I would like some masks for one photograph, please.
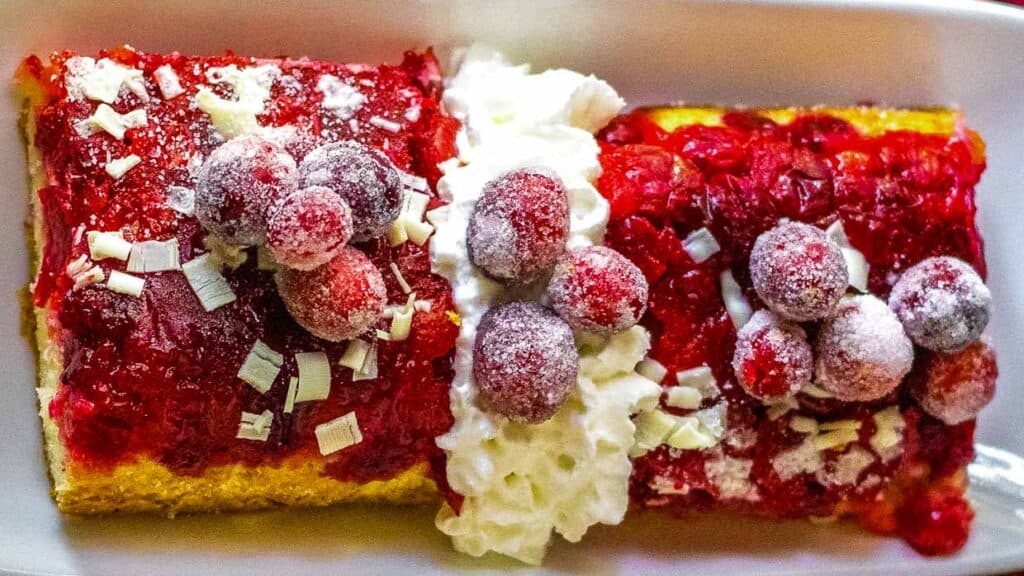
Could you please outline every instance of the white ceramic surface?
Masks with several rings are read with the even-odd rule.
[[[147,51],[217,52],[230,47],[241,54],[285,54],[349,60],[397,59],[404,49],[432,44],[442,50],[481,38],[539,66],[556,64],[594,72],[611,82],[633,104],[677,100],[749,105],[878,102],[897,105],[961,105],[988,143],[989,168],[979,189],[980,223],[985,237],[997,312],[990,330],[1000,350],[1001,376],[996,403],[985,412],[978,440],[1009,452],[1024,453],[1019,414],[1024,405],[1024,360],[1020,357],[1024,310],[1024,272],[1018,251],[1024,236],[1024,10],[976,2],[732,2],[724,4],[658,1],[609,3],[504,1],[496,2],[283,2],[276,4],[222,0],[151,2],[14,2],[0,4],[0,77],[9,78],[23,54],[69,47],[88,52],[127,41]],[[16,292],[28,281],[22,222],[26,212],[23,161],[13,94],[5,90],[0,115],[0,289],[7,302],[0,310],[0,365],[6,373],[0,396],[0,572],[62,574],[200,574],[445,573],[458,570],[506,570],[517,566],[494,559],[479,561],[458,557],[432,526],[432,510],[357,508],[184,518],[173,521],[142,517],[84,520],[61,519],[48,498],[32,389],[33,363],[27,343],[20,337]],[[897,541],[874,538],[848,525],[821,527],[799,522],[779,524],[714,516],[679,523],[651,515],[630,519],[624,527],[594,529],[579,546],[554,545],[545,568],[553,572],[628,573],[861,574],[949,574],[990,573],[1024,567],[1024,464],[987,449],[972,470],[978,515],[972,540],[958,557],[924,560]]]

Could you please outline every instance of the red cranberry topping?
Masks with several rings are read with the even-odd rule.
[[[95,337],[121,338],[128,334],[135,326],[143,307],[143,301],[135,297],[116,293],[100,285],[90,284],[69,292],[65,298],[60,314],[60,323],[65,329]]]
[[[379,151],[354,141],[328,143],[311,151],[300,164],[299,171],[302,187],[323,186],[332,190],[344,199],[350,206],[354,223],[353,240],[362,242],[386,233],[399,214],[402,200],[402,183],[399,171],[387,157]]]
[[[318,185],[295,192],[284,200],[273,213],[268,222],[267,243],[277,262],[285,266],[301,270],[310,270],[327,262],[340,252],[352,235],[352,215],[348,204],[339,196],[329,189]]]
[[[813,226],[796,222],[785,222],[760,235],[755,242],[750,258],[751,279],[759,296],[771,309],[784,318],[800,322],[824,318],[836,305],[845,292],[848,284],[848,277],[844,258],[838,245],[826,237],[823,231]]]
[[[889,305],[899,318],[912,341],[920,346],[937,351],[953,351],[961,349],[979,338],[989,321],[991,302],[991,293],[975,270],[961,260],[950,257],[936,257],[926,259],[907,270],[893,287],[889,300]]]
[[[762,400],[778,399],[798,392],[802,386],[810,382],[813,372],[813,359],[811,347],[802,328],[779,318],[770,312],[762,310],[755,313],[751,319],[738,331],[736,348],[732,363],[738,382],[750,395]]]
[[[647,304],[648,284],[640,269],[617,251],[600,246],[575,249],[562,256],[556,266],[547,291],[556,312],[574,329],[606,334],[621,332],[635,325],[644,313]]]
[[[382,274],[362,252],[346,245],[332,260],[320,267],[308,271],[285,268],[278,271],[275,278],[279,292],[289,312],[298,324],[317,337],[331,341],[338,341],[350,339],[363,333],[381,318],[386,298],[386,292]]]
[[[843,401],[868,401],[880,398],[896,388],[910,370],[913,360],[913,347],[897,318],[881,300],[871,295],[861,295],[843,299],[836,308],[834,316],[824,321],[816,341],[815,352],[816,357],[815,376],[817,383]]]
[[[570,327],[555,314],[535,303],[518,302],[494,307],[482,318],[475,341],[473,374],[485,407],[514,421],[528,423],[539,423],[551,418],[568,396],[576,381],[578,366],[578,356]]]
[[[915,380],[911,393],[925,412],[949,425],[955,425],[975,418],[994,396],[996,379],[998,374],[995,351],[987,342],[977,341],[961,351],[950,353],[930,353],[920,367],[920,379]]]
[[[467,233],[467,242],[470,259],[489,276],[500,281],[526,283],[536,280],[550,270],[564,250],[569,230],[569,212],[567,191],[558,176],[546,169],[526,168],[506,172],[486,184],[471,217]]]
[[[239,245],[252,245],[261,243],[265,240],[267,220],[274,207],[297,188],[296,162],[288,153],[274,144],[255,136],[241,136],[224,143],[212,152],[199,170],[196,183],[195,206],[196,216],[208,230],[221,236],[228,242]]]
[[[922,554],[930,556],[951,554],[961,549],[968,539],[970,526],[975,514],[960,491],[952,488],[931,488],[920,492],[898,510],[897,516],[900,520],[899,532],[913,548]]]

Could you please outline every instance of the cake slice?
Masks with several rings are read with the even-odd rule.
[[[646,325],[653,335],[647,370],[665,389],[659,409],[641,416],[630,491],[634,507],[682,511],[715,507],[777,517],[835,518],[852,514],[873,531],[899,534],[924,554],[946,554],[964,545],[973,513],[964,497],[966,466],[973,457],[974,417],[992,398],[996,374],[994,352],[981,335],[990,313],[982,241],[975,224],[974,188],[985,166],[983,143],[954,110],[894,110],[868,107],[731,110],[716,108],[663,107],[640,109],[617,119],[601,133],[603,174],[597,186],[612,205],[606,244],[631,257],[652,284]]]
[[[441,456],[432,439],[449,428],[448,383],[457,322],[446,281],[431,274],[423,210],[441,203],[432,192],[438,162],[453,154],[456,124],[439,111],[440,74],[432,53],[408,53],[401,65],[348,65],[308,60],[146,54],[125,46],[90,57],[67,52],[26,60],[16,76],[25,97],[23,121],[31,179],[33,269],[32,312],[39,357],[39,398],[54,494],[60,510],[73,513],[214,511],[284,505],[321,505],[348,500],[429,501],[437,494],[431,463]],[[373,314],[363,319],[366,334],[321,340],[296,323],[274,290],[275,256],[304,265],[341,251],[373,272]],[[316,172],[340,164],[302,162],[343,142],[351,161],[382,170],[361,180],[379,186],[387,212],[384,224],[372,217],[375,205],[328,198],[338,218],[324,225],[320,242],[295,247],[288,217],[279,217],[280,236],[268,251],[265,197],[300,186],[344,186],[345,174]],[[416,328],[391,338],[392,321],[379,315],[386,304]],[[413,233],[388,237],[395,216]]]

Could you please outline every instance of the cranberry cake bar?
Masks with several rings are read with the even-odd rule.
[[[345,65],[306,60],[145,54],[125,46],[90,58],[68,52],[26,60],[20,71],[31,172],[36,274],[32,292],[40,368],[38,389],[57,506],[70,513],[207,511],[350,501],[441,502],[435,525],[463,552],[479,556],[493,551],[529,563],[541,563],[554,534],[575,543],[596,523],[617,524],[631,511],[658,509],[681,515],[712,508],[776,518],[856,519],[873,532],[899,535],[924,554],[952,554],[965,543],[973,513],[964,495],[976,416],[993,396],[997,368],[985,330],[990,312],[983,247],[975,222],[974,188],[985,166],[983,143],[956,111],[841,108],[738,110],[678,107],[624,109],[625,102],[606,81],[561,68],[535,73],[480,45],[456,52],[450,75],[443,77],[431,53],[408,53],[400,66]]]
[[[446,282],[431,274],[421,210],[438,201],[429,192],[438,162],[453,154],[456,123],[439,112],[440,71],[432,54],[408,54],[398,66],[345,65],[307,60],[259,60],[231,55],[205,58],[148,54],[122,47],[91,58],[68,52],[26,60],[17,77],[26,95],[25,124],[32,174],[33,236],[38,270],[32,290],[40,370],[39,392],[55,496],[61,510],[77,513],[148,510],[169,512],[253,508],[275,504],[312,505],[355,499],[429,502],[436,492],[431,465],[441,456],[432,439],[449,428],[448,385],[457,321]],[[318,339],[295,323],[274,287],[274,269],[282,267],[282,287],[315,283],[311,265],[336,256],[339,273],[325,290],[370,310],[392,303],[418,307],[407,339],[338,339],[336,325],[323,328],[332,339]],[[415,240],[395,244],[380,236],[400,214]],[[289,200],[268,231],[268,204]],[[422,203],[418,219],[402,202],[403,194]],[[344,205],[327,187],[358,192]],[[355,180],[331,168],[359,165]],[[354,318],[362,333],[377,317]]]

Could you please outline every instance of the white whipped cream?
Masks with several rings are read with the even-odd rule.
[[[459,138],[459,158],[446,163],[438,191],[451,205],[430,244],[434,269],[451,281],[456,306],[462,319],[450,399],[455,426],[436,441],[448,454],[447,479],[454,490],[466,497],[458,516],[446,506],[436,518],[439,529],[452,536],[456,549],[477,556],[494,551],[531,563],[539,563],[554,530],[570,541],[578,541],[593,523],[620,523],[628,505],[629,452],[635,428],[629,416],[656,403],[661,388],[633,371],[649,348],[649,336],[642,327],[582,347],[577,389],[551,420],[538,425],[517,424],[478,408],[472,374],[473,346],[479,321],[488,308],[502,295],[505,287],[484,277],[467,259],[466,232],[471,213],[485,183],[511,168],[543,165],[557,173],[568,188],[571,218],[569,247],[600,244],[608,218],[608,205],[591,184],[600,173],[599,148],[592,134],[619,112],[624,103],[610,86],[597,78],[559,69],[531,75],[528,66],[512,66],[498,53],[477,45],[464,53],[457,74],[449,80],[444,98],[445,109],[464,123]]]

